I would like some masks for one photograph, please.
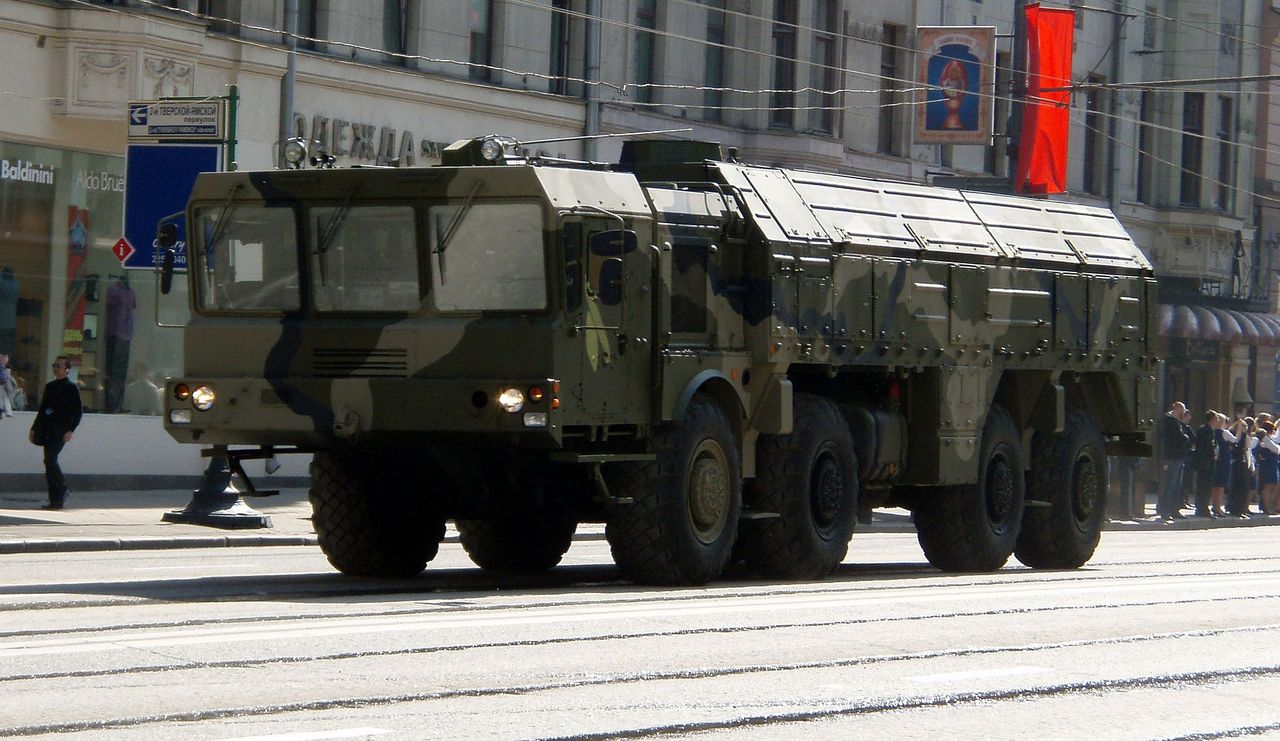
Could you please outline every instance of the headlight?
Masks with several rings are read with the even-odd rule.
[[[498,162],[502,157],[504,153],[504,146],[502,140],[496,137],[485,138],[481,144],[480,152],[482,157],[487,161],[492,162]]]
[[[190,424],[192,420],[192,413],[190,409],[174,409],[169,411],[169,419],[171,424]]]
[[[548,414],[545,412],[526,412],[523,416],[523,423],[525,427],[536,428],[545,428],[548,424]]]
[[[519,389],[513,388],[507,388],[502,391],[498,398],[499,405],[506,411],[510,413],[515,413],[522,410],[524,402],[524,395]]]
[[[291,138],[284,143],[284,158],[287,163],[293,167],[300,167],[307,157],[307,148],[305,142],[299,138]]]
[[[215,402],[216,398],[215,393],[211,386],[205,385],[199,385],[191,393],[191,400],[192,404],[197,410],[204,411],[211,409]]]

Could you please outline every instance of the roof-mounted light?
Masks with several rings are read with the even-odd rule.
[[[308,153],[307,146],[305,140],[299,137],[289,138],[284,144],[283,156],[286,163],[293,168],[300,168],[307,159]]]
[[[495,163],[500,162],[504,155],[506,143],[501,137],[491,136],[483,139],[481,144],[480,151],[482,158],[488,162]]]

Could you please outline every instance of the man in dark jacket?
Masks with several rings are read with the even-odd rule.
[[[1157,503],[1157,516],[1163,520],[1182,519],[1179,509],[1186,457],[1194,439],[1188,425],[1184,426],[1181,420],[1188,408],[1181,402],[1174,402],[1169,411],[1160,421],[1160,450],[1164,475]]]
[[[1207,410],[1204,416],[1204,422],[1195,432],[1195,448],[1192,454],[1195,474],[1195,486],[1194,491],[1195,513],[1198,517],[1211,518],[1210,504],[1212,481],[1217,462],[1216,431],[1219,425],[1218,414],[1215,410]]]
[[[49,501],[43,508],[55,510],[62,509],[67,495],[65,480],[58,462],[58,455],[70,440],[82,417],[82,407],[78,389],[68,376],[71,365],[68,357],[59,355],[52,366],[55,378],[46,385],[41,396],[35,419],[29,433],[29,440],[43,449]]]

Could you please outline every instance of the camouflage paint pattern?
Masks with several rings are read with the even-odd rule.
[[[300,254],[303,309],[273,315],[196,311],[186,331],[186,374],[167,383],[166,411],[191,407],[174,396],[175,385],[211,385],[218,395],[214,407],[166,428],[179,441],[209,445],[293,445],[312,449],[443,444],[541,451],[559,461],[598,461],[645,452],[650,428],[679,420],[695,391],[711,394],[726,409],[743,447],[744,475],[753,475],[755,436],[790,431],[793,387],[880,411],[901,427],[884,433],[904,442],[883,448],[862,466],[893,485],[972,482],[985,412],[998,400],[1024,429],[1061,429],[1064,407],[1085,408],[1117,448],[1142,453],[1155,419],[1155,295],[1151,267],[1109,211],[1079,205],[708,160],[673,166],[640,162],[621,172],[536,165],[202,174],[192,194],[189,218],[200,208],[284,206],[297,210],[301,245],[309,244],[307,209],[351,204],[463,204],[537,203],[545,251],[546,307],[540,310],[445,312],[434,308],[432,275],[446,258],[432,253],[424,219],[403,239],[415,242],[422,297],[419,311],[319,314],[307,301],[316,277]],[[496,405],[502,389],[538,387],[546,396],[513,414]],[[192,296],[199,301],[200,236],[192,244]],[[493,276],[503,275],[505,245],[495,239]],[[527,412],[547,413],[547,427],[526,427]]]

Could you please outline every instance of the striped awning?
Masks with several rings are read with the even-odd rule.
[[[1234,343],[1251,345],[1280,346],[1280,316],[1262,312],[1248,312],[1197,305],[1177,304],[1161,304],[1158,334],[1162,337]]]

